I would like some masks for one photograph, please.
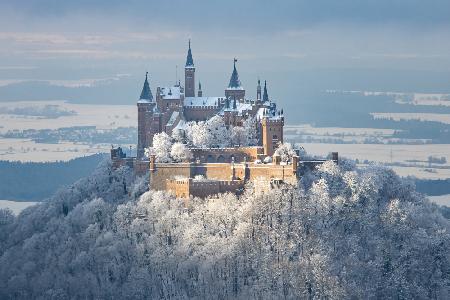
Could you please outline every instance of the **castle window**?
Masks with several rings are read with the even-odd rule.
[[[273,139],[277,139],[277,135],[273,135]]]

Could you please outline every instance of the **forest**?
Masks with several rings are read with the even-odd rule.
[[[302,177],[297,186],[287,186],[259,196],[253,195],[251,186],[247,186],[247,192],[240,196],[226,194],[205,199],[190,198],[187,203],[163,192],[147,191],[147,178],[133,178],[129,169],[112,170],[109,160],[104,161],[91,175],[60,191],[43,203],[26,209],[16,218],[9,210],[0,210],[0,299],[182,299],[186,298],[233,299],[448,299],[450,285],[449,220],[443,217],[440,208],[415,191],[413,184],[400,178],[391,170],[380,166],[358,169],[352,163],[343,161],[338,165],[330,161]]]

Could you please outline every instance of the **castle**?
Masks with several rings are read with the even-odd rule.
[[[190,41],[185,66],[185,79],[183,88],[180,81],[173,86],[157,87],[155,98],[150,88],[147,72],[141,94],[137,102],[138,114],[138,137],[136,157],[126,157],[120,147],[110,150],[114,167],[125,165],[132,167],[139,174],[150,172],[150,188],[156,190],[165,190],[173,192],[177,197],[184,198],[191,196],[205,197],[212,194],[227,192],[240,192],[246,182],[253,182],[257,192],[263,192],[282,184],[295,184],[304,169],[313,167],[323,161],[304,161],[295,155],[287,162],[282,162],[279,156],[273,154],[278,146],[283,143],[283,133],[284,119],[283,110],[278,110],[275,102],[269,98],[266,81],[262,90],[260,79],[257,82],[255,98],[249,97],[241,83],[236,66],[237,59],[234,59],[232,72],[228,86],[224,89],[224,95],[212,97],[204,96],[199,82],[196,96],[195,68]],[[255,145],[245,147],[237,146],[226,148],[209,148],[188,146],[192,158],[182,162],[157,162],[155,155],[145,156],[145,148],[152,148],[153,138],[156,134],[164,132],[171,136],[175,132],[184,134],[186,123],[191,122],[206,121],[216,115],[222,118],[226,127],[242,126],[247,118],[254,118],[257,141]],[[338,161],[337,153],[333,153],[333,160]]]

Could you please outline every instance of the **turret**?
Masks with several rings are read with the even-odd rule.
[[[259,102],[261,101],[261,86],[260,81],[258,78],[257,91],[257,98],[256,96],[257,102]]]
[[[234,59],[234,64],[232,73],[229,84],[225,91],[225,97],[228,98],[232,98],[237,97],[235,98],[242,102],[244,100],[245,96],[245,89],[242,87],[236,67],[237,58]]]
[[[193,60],[190,42],[190,39],[189,41],[189,46],[186,60],[185,71],[185,97],[195,97],[195,68]]]
[[[198,97],[202,97],[202,91],[201,84],[199,81],[198,92]]]
[[[261,120],[262,130],[262,142],[264,151],[264,155],[268,156],[272,156],[274,152],[281,142],[283,144],[283,136],[284,118],[272,118],[269,114],[265,114]]]
[[[269,98],[267,90],[267,84],[265,79],[264,86],[263,101],[264,102],[270,101],[269,100]]]
[[[148,80],[148,72],[146,72],[145,80],[140,97],[137,103],[138,111],[138,134],[137,157],[138,159],[142,158],[144,155],[145,148],[149,146],[149,142],[147,138],[147,133],[148,129],[147,126],[148,122],[147,120],[149,112],[151,112],[155,104]]]

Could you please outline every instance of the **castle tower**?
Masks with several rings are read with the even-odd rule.
[[[264,115],[261,121],[262,127],[262,142],[264,151],[264,155],[269,156],[273,156],[274,152],[280,143],[283,143],[283,135],[284,117],[280,116],[281,117],[275,117]]]
[[[202,97],[202,91],[201,84],[199,81],[198,93],[198,97]]]
[[[242,100],[243,101],[245,97],[245,89],[242,87],[236,67],[236,64],[237,60],[235,57],[234,61],[234,65],[233,70],[228,87],[225,91],[225,97],[228,98],[233,99],[235,98],[240,101]]]
[[[142,91],[139,99],[137,103],[138,113],[138,137],[137,154],[137,158],[141,159],[144,155],[145,148],[149,146],[149,142],[147,139],[147,134],[146,134],[148,130],[147,126],[148,122],[147,119],[148,113],[152,111],[152,109],[155,104],[153,101],[153,97],[148,81],[148,73],[147,71]]]
[[[195,97],[195,68],[193,60],[192,55],[190,44],[190,39],[189,42],[189,46],[188,51],[185,68],[185,97]]]
[[[267,86],[266,79],[264,85],[263,101],[264,102],[270,101],[269,100],[267,89]]]
[[[261,86],[260,81],[258,78],[257,91],[257,95],[256,99],[259,104],[261,101]]]

